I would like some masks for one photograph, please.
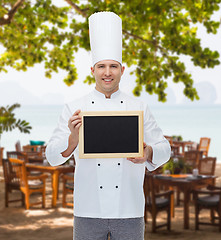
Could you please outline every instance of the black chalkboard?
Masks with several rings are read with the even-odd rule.
[[[79,142],[80,158],[120,157],[138,157],[143,155],[143,116],[141,111],[126,111],[122,112],[82,112],[82,126],[80,130],[80,138]]]

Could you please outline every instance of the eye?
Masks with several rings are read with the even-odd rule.
[[[119,66],[115,65],[111,65],[112,68],[117,68]]]
[[[99,65],[98,68],[104,68],[104,66],[103,65]]]

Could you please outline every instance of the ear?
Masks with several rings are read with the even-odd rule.
[[[121,69],[121,77],[123,75],[125,68],[125,66],[122,66]]]
[[[91,72],[94,77],[94,71],[95,71],[94,67],[91,67]]]

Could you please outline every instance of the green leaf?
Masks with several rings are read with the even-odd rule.
[[[180,59],[181,55],[189,56],[194,65],[201,68],[213,68],[220,65],[219,53],[202,47],[201,42],[197,35],[197,29],[200,23],[209,34],[216,34],[221,22],[211,20],[214,13],[220,9],[221,0],[193,1],[187,0],[171,1],[159,0],[155,1],[145,0],[130,1],[98,0],[80,1],[74,0],[65,2],[71,4],[67,7],[56,6],[53,0],[24,1],[15,14],[11,22],[4,23],[3,17],[14,4],[14,0],[0,2],[0,43],[4,51],[0,56],[0,71],[7,72],[9,67],[21,71],[27,71],[28,68],[33,67],[40,63],[44,63],[46,77],[50,78],[61,70],[66,72],[66,76],[63,80],[66,85],[70,86],[78,80],[75,59],[76,52],[81,48],[90,51],[88,23],[88,18],[92,13],[100,11],[113,11],[121,17],[123,29],[123,61],[127,66],[132,68],[131,74],[135,74],[137,87],[132,92],[138,96],[143,88],[149,93],[158,95],[159,101],[166,101],[165,91],[167,87],[164,83],[173,78],[174,84],[183,83],[186,88],[183,94],[190,99],[197,100],[198,96],[193,87],[193,79],[186,69],[185,65]],[[91,76],[87,76],[84,82],[90,84],[95,82]]]

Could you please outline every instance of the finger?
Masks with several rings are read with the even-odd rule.
[[[72,124],[73,123],[74,125],[75,121],[82,121],[81,117],[75,116],[74,116],[70,118],[68,122],[68,124]]]
[[[79,108],[78,111],[77,109],[73,115],[74,117],[74,115],[78,115],[81,111]]]
[[[136,162],[136,158],[127,158],[127,160],[128,160],[135,163]]]
[[[73,115],[70,119],[70,121],[73,121],[77,119],[81,119],[81,116],[77,115]]]
[[[80,120],[77,120],[70,122],[69,126],[73,128],[76,128],[76,125],[80,123],[82,123],[82,121]]]
[[[77,129],[79,129],[82,124],[81,122],[79,123],[74,127]]]
[[[131,159],[130,161],[136,164],[140,162],[136,159]]]

